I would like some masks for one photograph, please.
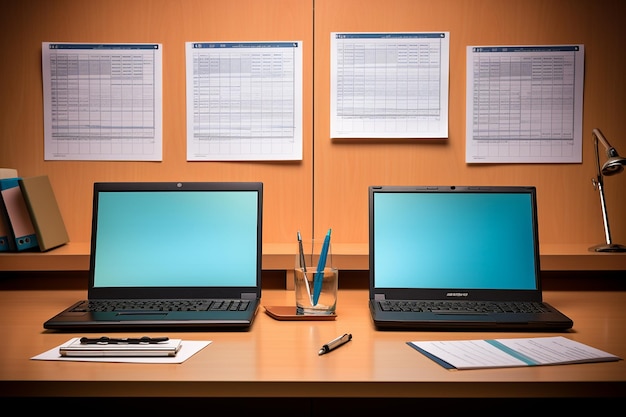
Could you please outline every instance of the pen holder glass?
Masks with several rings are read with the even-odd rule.
[[[322,255],[324,239],[315,239],[303,242],[302,253],[296,256],[296,266],[294,272],[294,284],[297,315],[333,315],[336,311],[338,284],[338,270],[332,266],[332,245],[328,243],[324,265],[320,265],[320,259],[324,260]]]

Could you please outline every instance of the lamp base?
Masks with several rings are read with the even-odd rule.
[[[626,246],[619,244],[599,244],[601,245],[596,245],[589,248],[589,251],[596,252],[626,252]]]

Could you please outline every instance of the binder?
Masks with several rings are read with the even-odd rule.
[[[40,251],[45,251],[63,245],[69,241],[69,237],[50,181],[48,175],[42,175],[37,177],[19,178],[18,182],[32,222]]]
[[[7,217],[3,214],[4,210],[0,208],[0,252],[10,251],[14,250],[14,246],[9,244],[13,241],[12,238],[12,234],[10,231],[10,224],[7,219],[4,218]],[[2,204],[0,200],[0,205]]]
[[[16,249],[13,243],[13,235],[11,230],[11,226],[9,221],[8,216],[3,208],[2,202],[2,198],[0,196],[0,252],[13,251]],[[0,168],[0,179],[11,178],[18,176],[16,169],[8,168]]]
[[[16,251],[21,251],[38,247],[38,243],[35,231],[18,181],[19,177],[0,179],[0,194],[2,202],[0,208],[3,212],[3,216],[10,224],[10,231],[12,235],[9,240],[9,245],[13,244]]]

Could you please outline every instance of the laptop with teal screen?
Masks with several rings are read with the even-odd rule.
[[[369,191],[369,306],[373,322],[377,329],[493,331],[564,331],[574,326],[571,319],[543,300],[538,233],[536,188],[531,186],[370,186]]]
[[[263,183],[257,182],[103,182],[94,184],[89,285],[86,299],[78,301],[44,323],[44,328],[61,331],[190,330],[249,329],[258,313],[261,291]]]

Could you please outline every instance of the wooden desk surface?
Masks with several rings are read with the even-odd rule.
[[[339,290],[338,316],[335,321],[288,322],[271,319],[262,306],[251,330],[246,332],[193,332],[167,333],[170,337],[191,340],[212,340],[211,344],[185,362],[178,365],[36,361],[30,358],[81,334],[48,332],[41,327],[44,321],[86,294],[83,290],[0,290],[0,315],[4,317],[0,326],[3,348],[0,358],[0,397],[252,397],[434,398],[463,397],[626,397],[626,361],[607,363],[459,371],[446,370],[406,345],[406,341],[546,336],[558,333],[501,333],[376,331],[372,325],[367,306],[367,289]],[[582,291],[546,292],[545,299],[574,319],[574,329],[564,336],[626,358],[626,292]],[[293,305],[293,292],[285,290],[263,290],[262,305]],[[353,333],[353,341],[326,355],[318,356],[317,351],[326,342],[345,332]],[[160,331],[141,335],[163,335]]]

